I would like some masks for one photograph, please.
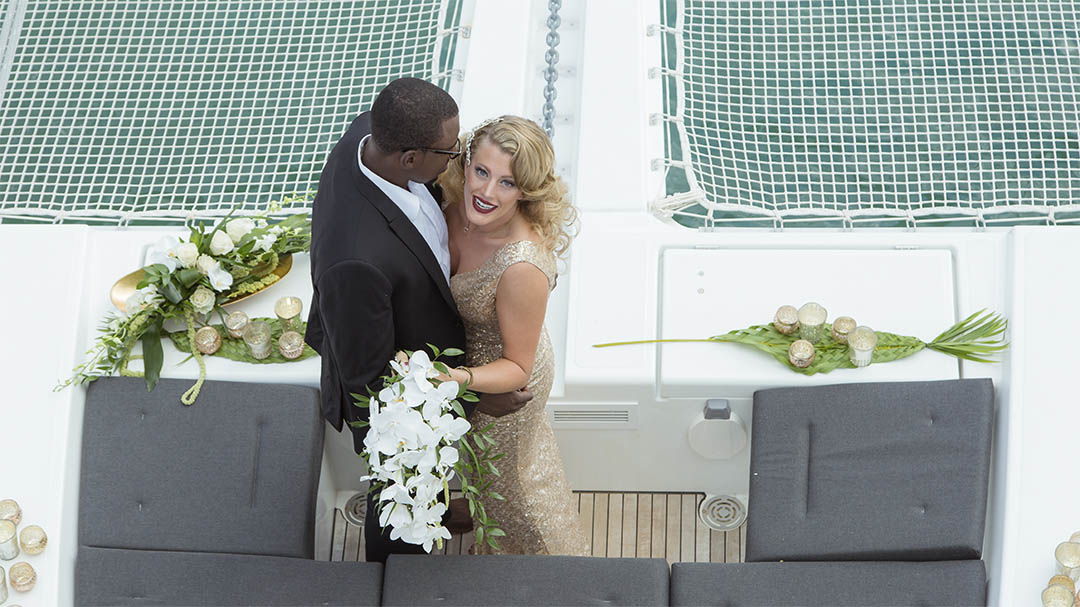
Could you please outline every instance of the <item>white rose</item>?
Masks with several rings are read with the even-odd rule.
[[[213,234],[210,246],[210,252],[214,255],[223,255],[231,252],[234,248],[234,244],[229,235],[222,231],[218,231]]]
[[[229,272],[223,269],[219,266],[214,268],[209,272],[208,277],[213,288],[218,291],[224,291],[230,288],[233,282],[233,278]]]
[[[255,228],[255,224],[253,220],[249,218],[240,218],[230,221],[226,226],[226,232],[234,244],[238,244],[242,238]]]
[[[214,292],[201,285],[200,285],[189,298],[189,301],[192,305],[196,313],[201,314],[207,314],[213,310],[216,300]]]
[[[209,255],[203,254],[198,257],[196,264],[197,269],[204,275],[208,275],[210,272],[219,267],[219,262]]]
[[[175,250],[176,257],[183,268],[190,268],[194,266],[199,256],[198,248],[194,243],[186,242],[178,245]]]

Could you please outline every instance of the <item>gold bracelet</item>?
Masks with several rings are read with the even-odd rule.
[[[468,377],[468,382],[467,380],[466,386],[470,385],[474,382],[474,378],[473,373],[468,367],[464,366],[457,366],[456,369],[462,370],[467,373]]]

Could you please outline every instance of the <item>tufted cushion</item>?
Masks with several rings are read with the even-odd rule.
[[[831,607],[849,606],[858,607],[912,605],[935,606],[983,606],[986,601],[986,581],[984,563],[979,560],[929,562],[803,562],[731,564],[673,563],[671,578],[671,606],[762,607],[812,606]]]
[[[316,391],[305,387],[207,381],[195,405],[188,407],[179,402],[181,394],[191,386],[191,381],[163,379],[150,394],[141,378],[99,379],[89,385],[85,407],[79,511],[79,542],[82,546],[258,554],[301,557],[313,557],[315,502],[322,454],[323,428]]]
[[[362,606],[379,605],[382,567],[379,563],[316,562],[312,560],[281,557],[208,553],[170,552],[80,547],[78,554],[75,576],[77,606],[81,607],[126,605],[182,606],[239,606],[254,605],[277,606]]]
[[[468,556],[428,556],[390,555],[385,568],[383,605],[438,606],[612,605],[668,605],[668,568],[664,559],[625,559],[528,555]]]
[[[851,384],[756,391],[754,400],[746,561],[807,560],[935,560],[980,558],[983,541],[993,417],[993,386],[989,379]]]

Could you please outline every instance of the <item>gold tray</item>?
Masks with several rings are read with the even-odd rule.
[[[121,277],[112,287],[110,291],[110,298],[113,304],[121,311],[125,311],[126,300],[135,292],[137,284],[145,277],[145,271],[141,268]],[[271,272],[281,279],[289,272],[292,266],[292,257],[290,253],[279,257],[278,266]],[[227,306],[243,300],[258,293],[277,282],[277,281],[254,292],[245,294],[230,300],[221,305]]]

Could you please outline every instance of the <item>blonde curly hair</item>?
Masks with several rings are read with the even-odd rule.
[[[517,116],[506,115],[481,124],[474,132],[461,136],[461,149],[467,151],[447,164],[447,168],[437,179],[447,205],[461,204],[464,196],[464,172],[467,159],[481,141],[489,141],[511,156],[511,171],[516,185],[522,193],[517,207],[527,221],[541,236],[544,245],[558,256],[564,255],[576,230],[578,214],[570,200],[567,187],[561,178],[554,174],[555,160],[553,147],[546,133],[533,121]]]

